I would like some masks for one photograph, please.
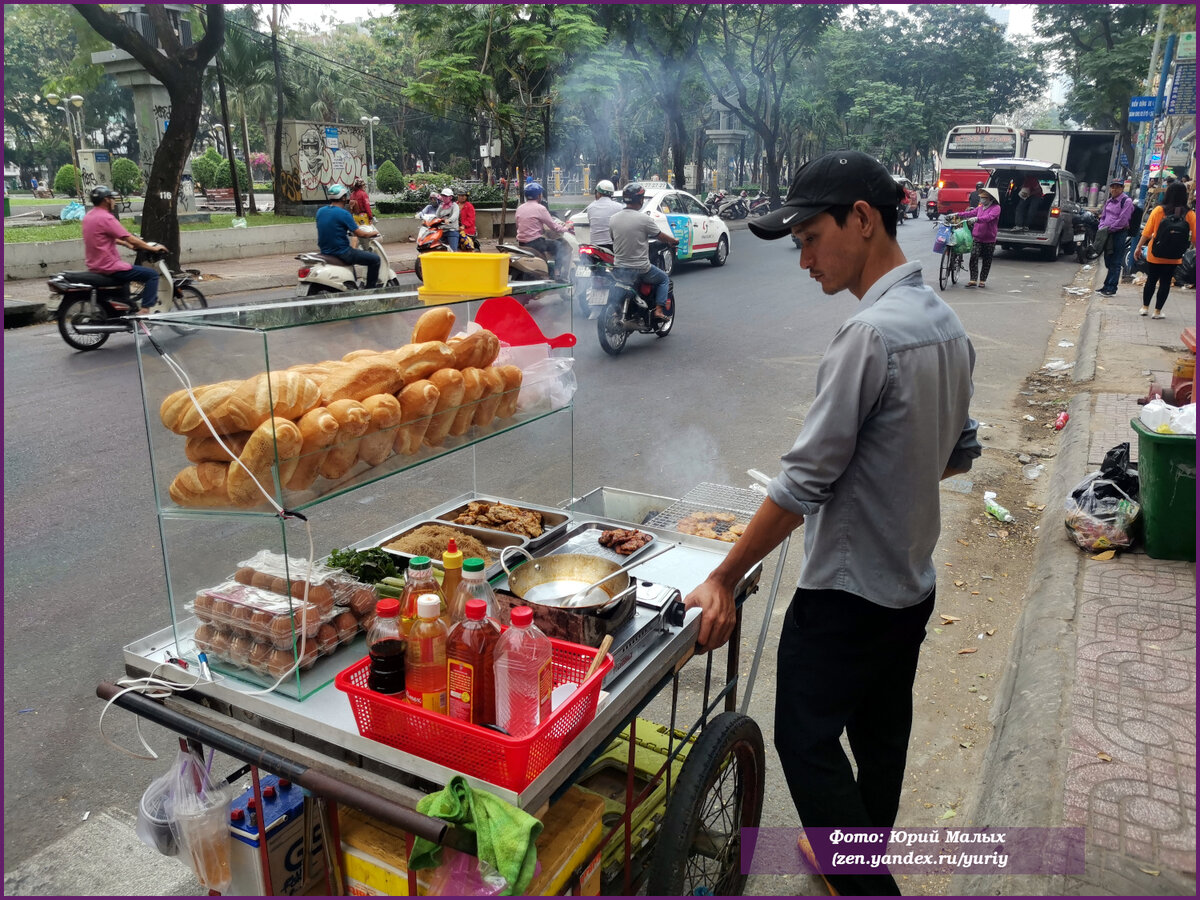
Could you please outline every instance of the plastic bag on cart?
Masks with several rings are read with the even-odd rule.
[[[427,896],[497,896],[503,894],[508,883],[495,867],[475,856],[446,847],[442,851],[442,863],[430,873]]]
[[[523,413],[539,410],[553,410],[568,406],[577,388],[577,381],[573,369],[574,359],[570,357],[547,357],[525,368],[516,410]]]
[[[232,881],[230,831],[228,820],[232,789],[216,784],[202,761],[195,753],[181,753],[171,771],[172,779],[165,809],[174,835],[184,858],[189,859],[196,877],[207,890],[227,893]]]
[[[184,752],[179,750],[170,768],[150,784],[141,797],[136,823],[136,832],[142,842],[166,856],[172,857],[178,855],[179,847],[171,826],[171,822],[166,811],[171,789],[176,779],[175,769],[184,765],[186,761]]]

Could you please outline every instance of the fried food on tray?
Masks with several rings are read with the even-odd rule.
[[[534,538],[539,537],[543,532],[543,515],[537,511],[518,508],[507,504],[484,501],[471,501],[462,513],[454,519],[455,524],[486,527]]]
[[[440,562],[449,542],[452,537],[465,558],[476,557],[483,559],[487,566],[494,562],[487,549],[478,539],[459,530],[446,526],[423,525],[383,545],[386,548],[414,555],[423,555]]]
[[[611,529],[603,532],[597,540],[601,545],[610,548],[615,552],[621,555],[630,555],[653,540],[653,536],[635,529]]]
[[[737,517],[731,513],[715,511],[700,511],[681,518],[676,525],[676,530],[682,533],[732,543],[736,541],[744,531],[746,526],[737,522]]]

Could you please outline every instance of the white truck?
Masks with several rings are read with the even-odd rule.
[[[1119,132],[1104,130],[1058,130],[1028,129],[1023,132],[1021,154],[1024,158],[1053,163],[1073,174],[1077,180],[1081,204],[1093,210],[1098,210],[1108,197],[1107,185],[1118,171],[1117,162],[1119,151]]]

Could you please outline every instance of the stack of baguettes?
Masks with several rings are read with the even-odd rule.
[[[375,467],[394,454],[416,454],[422,446],[439,447],[449,435],[464,435],[473,427],[488,428],[494,419],[514,416],[523,373],[518,366],[494,366],[500,347],[498,338],[487,329],[450,338],[456,317],[450,309],[442,308],[426,311],[415,324],[412,342],[390,351],[356,350],[337,360],[295,366],[246,379],[194,387],[195,402],[184,389],[171,394],[161,403],[160,418],[168,429],[186,438],[185,455],[193,463],[178,473],[167,490],[172,501],[184,508],[254,507],[266,501],[254,479],[273,492],[272,468],[278,456],[280,482],[286,491],[307,491],[319,477],[335,481],[347,475],[360,461]],[[224,450],[213,435],[213,429],[234,455]],[[212,427],[199,415],[200,406]]]

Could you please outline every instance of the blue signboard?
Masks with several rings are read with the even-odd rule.
[[[1196,62],[1189,63],[1177,62],[1167,109],[1167,115],[1181,115],[1196,116]]]
[[[1154,117],[1156,97],[1152,95],[1150,96],[1139,96],[1131,98],[1129,113],[1129,121],[1153,121]]]

